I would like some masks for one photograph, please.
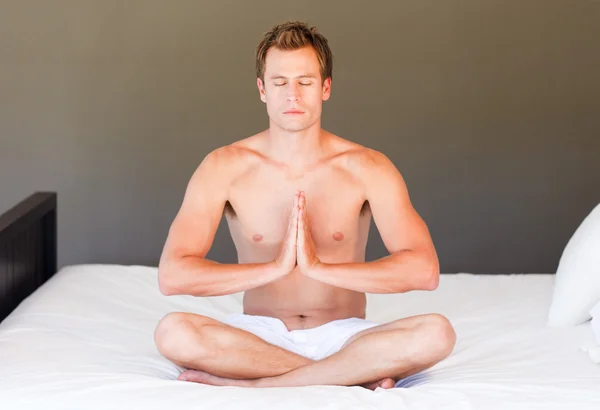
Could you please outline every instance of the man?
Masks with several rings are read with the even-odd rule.
[[[332,56],[326,40],[316,29],[294,21],[272,27],[257,48],[257,86],[270,118],[269,129],[207,154],[190,180],[180,210],[172,223],[159,265],[159,287],[164,295],[188,294],[198,296],[225,295],[244,291],[244,312],[221,322],[211,318],[183,312],[170,313],[161,320],[154,335],[157,347],[166,358],[187,369],[178,379],[208,384],[256,387],[318,385],[360,385],[371,389],[393,387],[396,380],[426,369],[451,354],[456,336],[447,318],[437,314],[419,315],[381,324],[365,320],[366,293],[391,293],[436,289],[439,276],[438,259],[426,225],[413,208],[403,178],[387,156],[329,133],[321,128],[322,103],[331,96]],[[238,264],[223,264],[205,259],[224,212],[238,255]],[[371,215],[390,254],[376,261],[365,262],[365,251]]]

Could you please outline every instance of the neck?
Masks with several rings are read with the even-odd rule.
[[[323,155],[323,136],[319,120],[316,123],[305,129],[300,131],[291,131],[285,130],[272,123],[267,133],[268,139],[268,151],[270,157],[279,162],[286,163],[291,170],[301,172],[306,168],[320,160]]]

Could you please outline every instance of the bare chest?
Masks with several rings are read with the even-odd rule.
[[[331,173],[327,176],[318,175],[293,181],[272,177],[249,176],[231,188],[228,208],[226,214],[231,235],[238,251],[244,259],[251,259],[247,253],[269,257],[276,253],[287,231],[295,192],[302,189],[305,193],[308,223],[318,254],[330,254],[340,250],[354,249],[363,239],[371,217],[361,187],[349,176],[342,173]]]

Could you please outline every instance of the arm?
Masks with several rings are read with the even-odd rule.
[[[319,262],[309,271],[308,275],[323,282],[339,287],[367,293],[399,293],[415,290],[433,290],[437,287],[439,279],[439,265],[437,255],[427,226],[412,206],[404,180],[392,162],[382,154],[375,151],[369,151],[360,161],[360,174],[365,186],[366,198],[369,202],[377,228],[390,255],[374,261],[359,263],[330,264]]]
[[[205,258],[213,242],[228,196],[228,188],[232,178],[231,163],[227,157],[232,154],[225,149],[219,149],[208,154],[193,175],[188,184],[181,207],[170,228],[159,263],[159,290],[165,295],[186,294],[196,296],[215,296],[236,293],[263,285],[283,275],[275,263],[235,264],[221,264]]]

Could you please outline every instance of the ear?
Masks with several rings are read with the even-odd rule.
[[[322,97],[323,101],[327,101],[330,97],[331,93],[331,84],[332,80],[331,77],[327,77],[329,78],[326,78],[323,84],[322,90]]]
[[[259,90],[260,98],[265,104],[266,102],[266,94],[263,82],[262,81],[260,78],[257,78],[257,86]]]

